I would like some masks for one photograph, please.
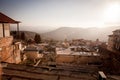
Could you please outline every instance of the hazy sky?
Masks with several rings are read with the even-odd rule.
[[[99,27],[116,25],[120,25],[120,0],[0,0],[0,11],[16,20],[23,22],[19,25],[24,26],[33,26],[26,29],[33,29],[33,27],[35,27],[34,29],[47,29],[61,27],[61,26],[66,27],[85,27],[83,28],[90,27]],[[45,26],[43,27],[38,27],[40,26]],[[22,26],[21,28],[23,28]]]

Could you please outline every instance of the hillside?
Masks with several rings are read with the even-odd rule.
[[[113,31],[117,29],[119,29],[119,25],[118,27],[114,27],[100,28],[76,28],[66,27],[62,27],[52,31],[45,33],[40,33],[36,31],[37,32],[28,31],[20,31],[20,34],[23,32],[25,33],[27,39],[34,39],[35,34],[40,34],[41,38],[44,39],[51,39],[58,40],[62,40],[69,39],[67,40],[77,39],[81,39],[81,38],[89,40],[96,40],[98,38],[102,41],[107,41],[108,39],[108,35],[112,34],[112,30]]]
[[[38,33],[30,31],[20,31],[19,34],[20,32],[20,36],[21,38],[21,33],[25,32],[24,33],[27,41],[29,39],[34,39],[36,33],[37,35]],[[11,31],[11,35],[13,35],[15,37],[17,33],[15,32],[17,31]]]
[[[112,34],[112,30],[113,31],[120,28],[119,27],[119,26],[115,27],[111,27],[103,28],[85,28],[87,29],[81,28],[77,28],[65,27],[59,28],[53,31],[42,34],[43,37],[45,38],[58,40],[62,40],[66,39],[70,40],[73,39],[77,39],[81,38],[89,40],[96,40],[98,38],[102,41],[107,41],[108,39],[108,35]]]

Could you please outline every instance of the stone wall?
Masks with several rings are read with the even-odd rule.
[[[9,37],[1,37],[0,40],[0,47],[6,47],[11,45],[13,40],[13,37],[11,36]]]
[[[21,56],[17,54],[21,54],[20,53],[18,49],[17,52],[14,47],[14,45],[12,45],[13,38],[11,35],[10,37],[6,37],[0,38],[0,57],[1,61],[11,63],[16,63],[20,62],[20,58],[19,60],[16,60],[17,57],[19,57]],[[18,53],[18,52],[19,52],[19,53]]]
[[[2,46],[2,51],[0,51],[1,61],[6,62],[13,63],[14,62],[13,55],[13,47],[11,46],[4,46],[3,48]]]
[[[86,56],[72,55],[57,55],[56,58],[56,63],[70,63],[83,64],[96,64],[101,62],[101,60],[99,56]]]

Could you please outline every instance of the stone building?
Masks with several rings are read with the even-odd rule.
[[[109,35],[108,43],[108,47],[107,48],[112,51],[116,51],[120,52],[120,29],[118,29],[112,32],[114,33],[111,35]]]
[[[71,63],[75,64],[73,63],[78,64],[93,64],[98,62],[99,64],[100,60],[99,58],[100,58],[98,53],[96,52],[94,52],[90,50],[86,47],[81,46],[83,47],[79,46],[72,46],[66,49],[64,48],[56,48],[56,63],[68,63],[73,64]]]
[[[17,21],[16,21],[9,17],[0,12],[0,61],[4,62],[13,63],[19,63],[20,62],[20,52],[18,49],[17,51],[14,44],[13,46],[13,38],[10,34],[10,24],[17,24],[17,29],[19,32],[19,23],[21,22]],[[19,53],[15,53],[16,51],[19,52]]]
[[[40,51],[41,49],[39,47],[35,46],[29,46],[25,48],[23,52],[24,52],[24,59],[27,58],[29,60],[33,60],[35,63],[37,59],[41,59],[43,56],[42,52],[41,54]]]

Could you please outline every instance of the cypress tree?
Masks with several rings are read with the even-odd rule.
[[[41,38],[39,34],[36,34],[34,38],[35,43],[37,43],[37,44],[41,42]]]

